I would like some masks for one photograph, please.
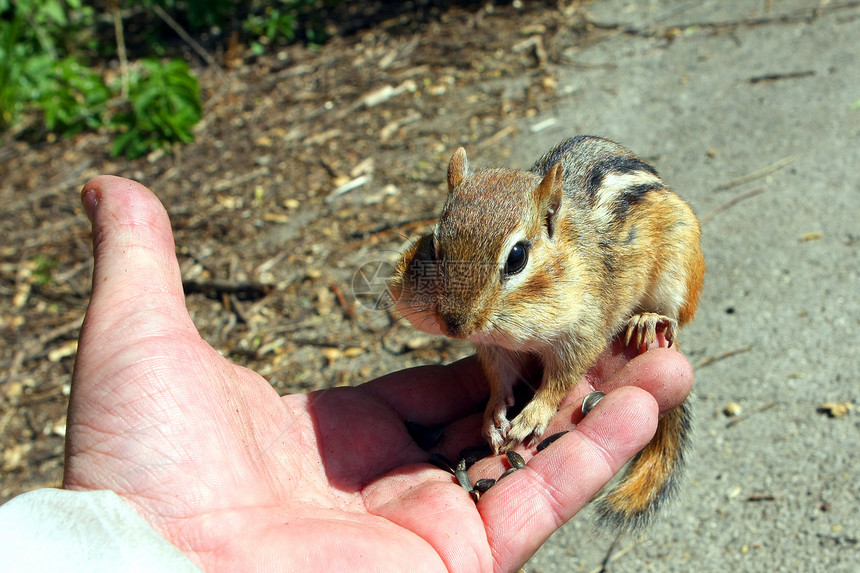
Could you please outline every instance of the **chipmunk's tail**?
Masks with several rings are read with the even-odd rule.
[[[689,443],[691,424],[690,406],[685,402],[661,418],[652,441],[631,461],[626,472],[619,482],[596,502],[598,526],[617,531],[631,531],[646,526],[662,506],[677,490],[684,466],[684,459]]]

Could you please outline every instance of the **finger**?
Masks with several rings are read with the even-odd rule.
[[[157,313],[160,319],[169,318],[183,328],[194,328],[186,311],[180,273],[175,254],[171,227],[166,211],[153,193],[139,183],[113,176],[102,176],[93,179],[85,184],[82,191],[82,202],[93,226],[94,267],[92,300],[88,314],[88,329],[99,331],[110,329],[115,336],[117,327],[123,330],[128,328],[129,315],[135,315],[134,330],[138,331],[151,321],[146,320],[150,312]],[[93,317],[98,317],[102,322],[95,323]]]
[[[658,403],[660,414],[663,414],[683,403],[692,390],[693,380],[693,370],[688,360],[678,351],[673,348],[654,348],[643,354],[626,364],[611,378],[607,382],[600,385],[597,389],[607,393],[623,385],[637,386],[650,393]]]
[[[486,401],[489,391],[486,380],[476,359],[472,356],[448,365],[434,365],[417,367],[389,374],[361,385],[359,388],[374,395],[387,403],[404,419],[424,424],[446,424],[482,409]]]
[[[140,184],[116,177],[102,176],[87,182],[82,191],[82,201],[93,228],[94,267],[92,297],[81,332],[69,410],[66,476],[74,464],[71,458],[77,452],[86,450],[112,432],[118,434],[121,427],[134,427],[137,432],[153,420],[147,420],[140,398],[144,396],[165,398],[168,381],[164,375],[165,365],[176,365],[188,360],[188,349],[179,342],[191,337],[200,340],[185,309],[179,270],[175,256],[171,228],[166,212],[155,196]],[[176,406],[162,401],[157,409],[162,413],[171,412]]]
[[[644,353],[629,358],[623,353],[605,354],[586,377],[586,384],[580,384],[562,403],[562,407],[573,406],[578,409],[586,395],[596,390],[606,393],[625,385],[637,386],[651,393],[657,401],[661,415],[678,406],[686,399],[692,389],[693,379],[692,367],[685,357],[673,346],[672,348],[654,348]],[[578,420],[575,415],[572,420],[575,424]]]
[[[478,508],[484,520],[497,571],[514,570],[525,562],[554,531],[584,507],[600,490],[653,436],[656,429],[658,414],[657,403],[650,394],[638,388],[625,387],[608,394],[574,430],[563,436],[550,448],[530,460],[526,467],[497,482],[481,499]]]

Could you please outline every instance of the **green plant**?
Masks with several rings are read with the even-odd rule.
[[[183,60],[172,60],[164,64],[154,59],[145,59],[140,62],[144,73],[135,75],[129,89],[130,111],[113,116],[112,125],[122,131],[115,139],[112,152],[115,156],[121,154],[133,159],[158,148],[167,147],[175,142],[193,142],[192,128],[200,120],[202,113],[198,81],[189,71],[188,65]]]
[[[324,26],[325,10],[343,2],[339,0],[276,0],[267,3],[260,0],[124,0],[112,0],[95,4],[81,0],[0,0],[0,132],[27,119],[25,125],[29,137],[51,131],[70,136],[82,131],[107,128],[117,133],[111,153],[135,158],[155,149],[193,140],[192,127],[200,120],[202,113],[198,83],[183,62],[176,60],[165,63],[150,58],[133,63],[131,67],[137,70],[130,79],[127,100],[121,97],[119,85],[106,85],[102,75],[103,66],[90,64],[94,59],[114,56],[107,45],[125,46],[121,36],[115,43],[104,26],[96,26],[96,9],[112,15],[117,29],[122,30],[123,10],[135,5],[149,9],[135,12],[135,17],[157,22],[155,14],[171,13],[180,25],[198,31],[226,26],[231,20],[241,22],[245,33],[254,37],[251,46],[259,54],[270,44],[303,41],[312,46],[328,38]],[[151,34],[155,54],[168,50],[160,33]],[[167,22],[175,32],[178,24]]]
[[[23,24],[23,18],[17,17],[8,21],[0,20],[0,129],[4,129],[13,123],[19,112],[22,102],[19,85],[24,69],[26,54],[18,42]]]
[[[86,36],[81,30],[92,23],[93,8],[83,6],[80,0],[0,0],[0,130],[15,123],[22,113],[28,109],[38,109],[45,103],[51,104],[52,125],[64,130],[77,122],[72,116],[81,114],[81,104],[70,110],[71,98],[81,101],[81,95],[101,99],[106,89],[100,81],[96,82],[94,73],[82,77],[72,77],[83,70],[83,66],[75,66],[69,54],[74,47],[72,38],[83,40]],[[56,104],[42,96],[47,93],[55,95],[62,91],[62,83],[75,91]],[[97,91],[90,95],[89,86]]]
[[[54,282],[53,272],[58,265],[58,261],[54,258],[43,254],[38,254],[33,260],[31,264],[32,268],[32,282],[37,285],[44,285]]]
[[[25,29],[19,33],[18,40],[28,44],[37,44],[40,51],[48,53],[55,57],[61,52],[68,52],[73,48],[66,43],[79,41],[68,34],[74,28],[78,29],[88,26],[92,23],[93,9],[88,6],[83,6],[82,0],[0,0],[0,17],[10,20],[19,19],[27,23]]]
[[[50,131],[59,131],[68,137],[86,129],[97,130],[103,123],[105,105],[111,96],[111,91],[104,83],[101,76],[69,57],[54,64],[42,85],[38,98],[38,105],[44,113],[45,126]]]
[[[284,37],[291,41],[295,39],[296,15],[292,10],[267,7],[262,15],[250,14],[244,23],[243,30],[259,38],[251,44],[253,52],[259,55],[264,52],[264,44],[268,44],[280,37]]]
[[[324,27],[321,16],[325,8],[338,4],[342,0],[281,0],[273,6],[266,6],[261,14],[250,13],[243,24],[244,31],[258,38],[250,43],[254,53],[261,54],[265,49],[265,45],[273,43],[284,42],[290,43],[296,41],[301,35],[305,41],[311,45],[321,44],[328,38]]]

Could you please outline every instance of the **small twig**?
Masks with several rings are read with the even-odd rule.
[[[757,414],[772,408],[777,405],[777,401],[771,401],[757,408],[751,410],[744,414],[738,416],[727,422],[726,427],[729,428],[734,426],[750,417],[753,414]]]
[[[183,280],[183,287],[185,295],[194,294],[202,294],[208,298],[222,301],[224,296],[234,295],[240,300],[246,300],[255,301],[263,298],[271,291],[272,286],[267,284],[254,282],[237,282],[226,280],[213,279],[200,281],[194,280]]]
[[[73,332],[80,330],[83,322],[83,315],[82,315],[65,324],[52,329],[39,336],[36,343],[40,346],[44,346],[57,339],[64,337]]]
[[[317,324],[317,318],[312,318],[310,319],[298,319],[273,326],[272,328],[266,329],[265,334],[268,336],[273,337],[294,332],[312,327]]]
[[[746,501],[751,502],[760,502],[775,501],[777,497],[772,494],[752,494],[746,498]]]
[[[640,544],[645,538],[641,537],[631,543],[625,547],[617,551],[613,551],[620,539],[619,535],[613,542],[608,549],[606,555],[601,563],[601,565],[593,569],[590,573],[603,573],[608,571],[608,565],[612,562],[614,562]]]
[[[36,338],[23,341],[20,346],[21,347],[14,355],[12,359],[8,364],[8,379],[15,379],[21,366],[26,361],[35,360],[47,353],[46,346],[58,339],[65,337],[71,333],[80,329],[83,321],[83,314],[81,316],[67,323],[54,328],[42,334]]]
[[[334,199],[366,184],[372,180],[372,175],[368,174],[364,174],[350,180],[334,189],[325,199],[325,203],[331,203]]]
[[[62,395],[64,390],[63,385],[57,385],[42,392],[35,392],[31,394],[24,394],[22,401],[28,405],[31,406],[37,403],[52,399],[58,395]]]
[[[778,170],[794,161],[795,156],[788,156],[768,166],[743,176],[727,181],[715,187],[712,191],[716,192],[726,190],[736,186],[765,176]]]
[[[477,143],[475,147],[480,148],[494,144],[500,140],[516,133],[517,129],[515,125],[511,124],[501,129],[491,136]]]
[[[53,43],[49,36],[45,31],[45,27],[40,25],[39,24],[34,17],[33,13],[36,10],[31,10],[23,9],[24,16],[33,31],[36,35],[42,48],[54,59],[58,59],[58,55]]]
[[[764,187],[759,187],[739,194],[728,201],[710,211],[710,212],[700,218],[700,224],[703,225],[720,213],[747,199],[764,192]]]
[[[743,353],[744,353],[752,349],[752,345],[746,345],[726,351],[716,355],[706,357],[699,361],[693,366],[694,370],[702,368],[720,360]]]
[[[335,283],[330,283],[330,289],[333,293],[347,318],[353,321],[357,319],[356,311],[354,305],[349,303],[339,286]]]
[[[111,2],[117,46],[117,52],[120,62],[121,76],[122,80],[121,93],[121,99],[124,101],[128,99],[130,82],[127,55],[124,39],[124,34],[119,0],[112,0]]]
[[[754,84],[762,82],[766,82],[807,77],[815,75],[815,72],[811,70],[802,71],[783,73],[766,74],[749,78],[749,83]]]
[[[152,4],[153,11],[171,28],[210,66],[219,71],[219,75],[224,76],[223,72],[218,64],[208,51],[188,34],[178,23],[157,4]]]
[[[307,346],[325,348],[333,348],[342,349],[346,347],[343,343],[332,340],[318,340],[298,337],[294,338],[290,337],[288,339],[292,344]]]
[[[216,104],[226,93],[228,89],[228,78],[222,68],[207,50],[187,33],[182,26],[178,23],[158,5],[154,4],[152,7],[154,12],[171,28],[215,71],[222,83],[222,88],[217,91],[206,103],[206,111],[212,109]]]

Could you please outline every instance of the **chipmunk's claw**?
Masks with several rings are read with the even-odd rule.
[[[537,443],[546,430],[552,418],[556,411],[556,407],[550,407],[544,404],[539,400],[532,400],[512,422],[501,451],[508,451],[523,442],[528,448]]]
[[[507,418],[507,408],[512,405],[513,400],[512,396],[509,398],[503,397],[496,402],[492,409],[488,409],[485,415],[482,433],[485,438],[496,454],[501,452],[511,426],[511,422]]]
[[[657,333],[658,329],[663,331],[668,347],[671,347],[674,342],[677,325],[677,321],[667,316],[655,313],[646,312],[634,315],[629,319],[626,332],[625,343],[629,345],[632,343],[638,350],[644,345],[652,345],[657,339]]]

